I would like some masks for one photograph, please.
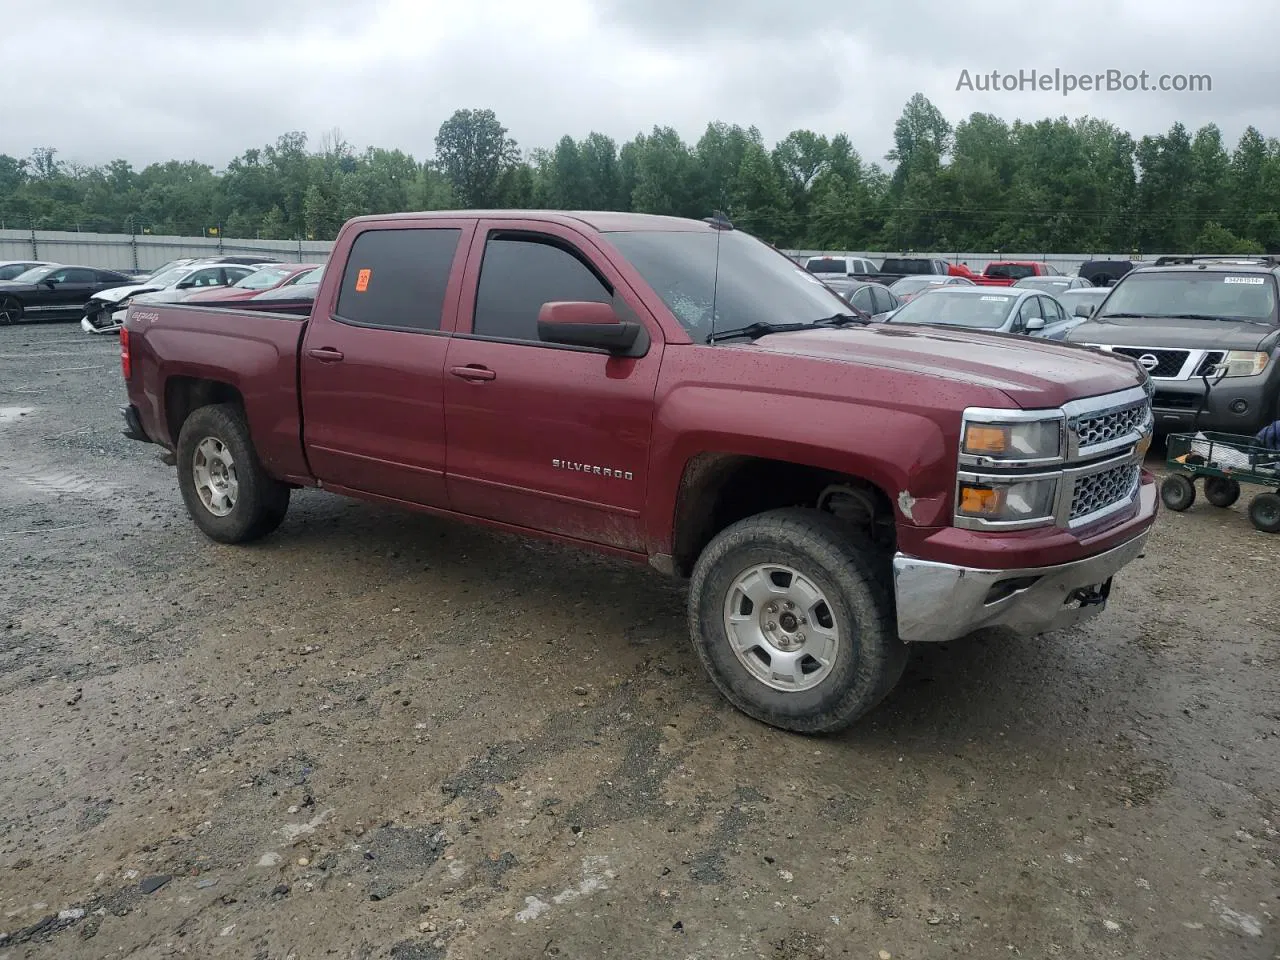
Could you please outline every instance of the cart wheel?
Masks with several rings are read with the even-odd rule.
[[[1249,509],[1249,514],[1252,524],[1260,531],[1270,533],[1280,533],[1280,494],[1272,493],[1264,493],[1256,496],[1251,503]]]
[[[1227,508],[1233,505],[1239,498],[1241,494],[1240,484],[1232,478],[1210,477],[1205,479],[1204,488],[1205,497],[1212,505],[1222,508]]]
[[[1162,501],[1168,509],[1178,512],[1185,511],[1193,505],[1196,499],[1196,489],[1192,479],[1183,474],[1170,474],[1162,483],[1160,492]]]

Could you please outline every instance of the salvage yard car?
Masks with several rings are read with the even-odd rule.
[[[44,261],[0,261],[0,281],[11,281],[19,275],[37,267],[51,265]]]
[[[213,541],[242,544],[280,526],[295,488],[312,487],[601,551],[689,579],[688,617],[695,651],[720,692],[742,712],[779,728],[812,733],[842,729],[875,706],[899,680],[910,643],[948,641],[990,625],[1033,634],[1069,626],[1104,609],[1114,575],[1142,553],[1158,509],[1154,479],[1141,465],[1152,432],[1148,379],[1135,363],[1079,348],[965,330],[868,323],[803,267],[729,224],[639,214],[502,211],[404,214],[355,218],[341,229],[309,318],[234,307],[134,303],[120,335],[126,436],[162,446],[193,522]]]
[[[1023,334],[1055,340],[1061,339],[1072,324],[1072,319],[1054,297],[1031,289],[1009,288],[996,292],[988,288],[968,286],[964,287],[939,287],[927,296],[918,296],[893,313],[889,320],[896,325],[905,323],[967,328],[997,333]]]
[[[97,334],[111,333],[118,330],[123,322],[125,307],[136,298],[149,298],[161,301],[176,301],[194,293],[221,287],[228,287],[255,272],[255,266],[200,260],[183,263],[139,281],[101,291],[84,305],[84,315],[81,320],[81,327],[86,333]]]
[[[189,293],[180,302],[222,302],[249,299],[268,291],[285,290],[303,281],[321,267],[315,264],[268,264],[247,275],[228,287],[218,287]]]
[[[853,307],[869,316],[874,321],[881,322],[892,312],[902,306],[903,302],[899,297],[882,284],[874,281],[834,278],[826,280],[827,285]]]
[[[1155,416],[1160,433],[1198,429],[1251,436],[1280,418],[1280,256],[1165,257],[1161,266],[1139,267],[1122,276],[1096,311],[1068,334],[1066,339],[1124,356],[1142,365],[1153,380]]]
[[[7,281],[0,282],[0,325],[13,324],[23,320],[42,319],[73,319],[81,314],[87,301],[102,290],[131,281],[128,277],[118,272],[89,267],[57,264],[48,264],[32,268]]]

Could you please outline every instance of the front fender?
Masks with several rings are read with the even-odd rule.
[[[646,531],[651,553],[668,553],[671,549],[678,501],[694,459],[706,455],[756,457],[788,462],[860,478],[877,486],[893,504],[896,522],[919,526],[939,525],[948,517],[955,473],[954,449],[941,422],[922,412],[859,401],[784,394],[746,393],[737,387],[698,385],[677,388],[662,400],[655,414],[653,453]]]

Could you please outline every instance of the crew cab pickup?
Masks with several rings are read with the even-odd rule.
[[[309,316],[175,303],[131,306],[121,336],[127,436],[163,446],[191,518],[212,540],[234,544],[264,536],[282,524],[293,491],[307,486],[611,553],[689,580],[688,614],[694,648],[719,690],[739,709],[768,724],[805,733],[839,730],[873,707],[900,679],[909,643],[946,641],[990,625],[1036,634],[1073,624],[1104,608],[1115,573],[1141,554],[1157,510],[1154,478],[1141,466],[1152,428],[1148,378],[1136,363],[1079,348],[970,331],[866,323],[823,283],[784,255],[728,224],[633,214],[502,211],[404,214],[353,219],[340,232]]]
[[[905,277],[925,275],[944,276],[951,275],[950,266],[946,260],[937,258],[909,257],[884,259],[876,275],[866,278],[889,286],[896,281]]]

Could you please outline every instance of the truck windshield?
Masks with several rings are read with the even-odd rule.
[[[1115,287],[1106,303],[1105,311],[1097,319],[1118,315],[1146,317],[1154,319],[1193,316],[1203,316],[1231,320],[1275,322],[1277,301],[1274,281],[1262,274],[1238,275],[1222,272],[1197,271],[1129,274]]]
[[[696,342],[705,342],[710,334],[757,324],[809,323],[849,311],[848,305],[818,278],[766,244],[737,230],[707,231],[618,231],[605,234],[656,292]],[[717,283],[717,234],[719,239],[719,258]]]

